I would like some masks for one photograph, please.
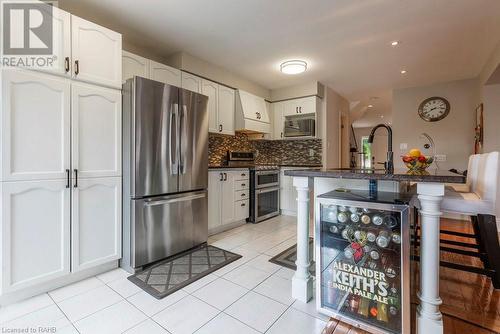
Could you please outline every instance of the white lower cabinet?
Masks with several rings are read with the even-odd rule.
[[[2,247],[1,251],[2,283],[2,294],[12,292],[61,277],[70,273],[70,191],[65,180],[49,180],[42,181],[6,182],[0,183],[2,212]]]
[[[79,179],[76,187],[73,188],[71,229],[72,239],[72,260],[71,265],[73,273],[75,272],[121,258],[121,177],[112,177],[110,178],[101,178]]]
[[[245,221],[249,216],[249,173],[248,169],[241,169],[237,170],[215,170],[209,171],[209,183],[208,187],[209,195],[209,233],[214,234],[222,231],[225,227],[230,228],[236,223]]]

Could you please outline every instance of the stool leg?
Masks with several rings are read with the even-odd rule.
[[[500,254],[500,248],[498,236],[498,232],[496,224],[496,220],[495,216],[489,215],[478,215],[477,220],[478,225],[480,234],[485,248],[486,256],[491,270],[494,272],[492,276],[492,282],[495,289],[500,289],[500,257],[497,255]]]
[[[479,250],[480,258],[485,268],[485,269],[489,269],[490,267],[489,261],[485,247],[485,240],[482,236],[481,229],[481,227],[478,221],[478,217],[476,216],[470,216],[471,222],[473,229],[476,241],[479,247]]]

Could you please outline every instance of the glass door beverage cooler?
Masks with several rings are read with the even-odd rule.
[[[358,191],[341,191],[337,190],[317,197],[316,202],[316,282],[316,299],[319,312],[373,333],[410,333],[410,248],[409,227],[411,211],[407,199],[402,199],[400,194],[379,192],[374,196],[370,196],[368,192]]]

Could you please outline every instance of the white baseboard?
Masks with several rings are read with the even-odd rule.
[[[2,307],[43,293],[45,293],[53,290],[90,277],[118,268],[118,260],[103,264],[93,268],[74,273],[70,273],[66,276],[55,279],[48,282],[13,292],[7,293],[0,296],[0,304]]]
[[[286,210],[281,209],[281,215],[290,216],[296,217],[297,216],[297,212],[296,211],[292,211]]]

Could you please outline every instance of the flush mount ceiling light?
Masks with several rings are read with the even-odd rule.
[[[401,74],[405,74],[408,72],[405,70],[401,70],[401,72],[400,70]]]
[[[285,74],[291,74],[289,75],[298,74],[305,72],[307,68],[307,64],[305,61],[297,60],[289,60],[291,61],[286,61],[281,64],[280,67],[280,71]]]
[[[368,105],[368,108],[373,108],[373,105],[369,104],[371,105]]]
[[[400,42],[396,40],[397,41],[392,41],[391,44],[391,46],[395,46],[394,47],[398,45],[399,45]]]

